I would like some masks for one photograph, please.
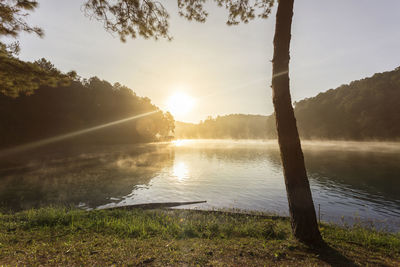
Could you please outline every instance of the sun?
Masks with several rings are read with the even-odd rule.
[[[195,104],[195,99],[187,94],[183,92],[176,92],[168,98],[167,103],[167,110],[174,116],[181,116],[186,114],[192,110],[194,108]]]

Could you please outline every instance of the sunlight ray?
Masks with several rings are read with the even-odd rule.
[[[61,141],[67,139],[71,138],[91,132],[126,122],[148,116],[159,111],[152,111],[145,113],[141,114],[118,120],[92,127],[77,131],[72,132],[65,134],[56,136],[25,144],[11,148],[0,151],[0,157],[6,156],[12,154],[28,150],[43,146],[49,144]]]

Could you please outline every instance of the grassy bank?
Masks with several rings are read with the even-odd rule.
[[[377,232],[360,227],[344,228],[324,224],[320,226],[321,232],[329,247],[322,249],[314,249],[308,248],[297,242],[291,237],[289,221],[283,218],[214,212],[176,210],[132,211],[118,210],[89,212],[56,208],[48,208],[11,214],[0,214],[0,264],[13,265],[112,265],[206,265],[269,266],[273,265],[296,266],[302,265],[311,266],[331,265],[336,266],[356,265],[365,266],[400,266],[400,234],[392,234]]]

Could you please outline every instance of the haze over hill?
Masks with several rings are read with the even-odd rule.
[[[328,91],[321,93],[314,97],[308,98],[294,103],[299,132],[301,137],[307,139],[334,139],[369,140],[373,139],[384,140],[398,140],[400,136],[400,85],[400,67],[392,71],[378,73],[368,78],[361,79]],[[198,124],[176,122],[175,137],[180,138],[223,138],[246,139],[269,139],[276,138],[275,123],[274,116],[233,114],[224,116],[210,117]]]

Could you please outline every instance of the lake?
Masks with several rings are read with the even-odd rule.
[[[50,148],[18,154],[1,160],[0,167],[0,206],[3,211],[14,211],[53,205],[68,205],[89,209],[152,202],[166,202],[207,200],[205,204],[182,206],[182,208],[213,209],[235,209],[270,212],[281,215],[288,215],[288,207],[278,148],[276,141],[189,140],[178,140],[170,143],[119,146]],[[308,174],[317,214],[319,208],[321,220],[339,223],[352,223],[359,220],[365,223],[374,223],[378,228],[394,231],[400,230],[400,143],[346,142],[303,142],[303,146]]]

